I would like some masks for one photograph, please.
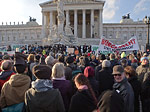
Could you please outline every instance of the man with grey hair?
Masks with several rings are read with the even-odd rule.
[[[5,82],[8,81],[11,75],[15,74],[12,69],[13,67],[12,61],[8,60],[4,60],[6,61],[3,61],[1,65],[1,69],[2,71],[0,73],[0,91],[2,87]]]
[[[111,64],[109,60],[104,60],[102,63],[102,70],[100,70],[97,74],[96,72],[97,78],[97,79],[99,82],[100,90],[99,88],[100,92],[98,93],[102,93],[104,91],[109,89],[110,90],[114,89],[112,88],[114,83],[114,81],[113,77],[111,73],[112,73],[111,68]]]
[[[120,93],[124,100],[124,108],[125,112],[134,112],[134,93],[132,87],[129,83],[126,77],[125,78],[124,68],[120,65],[116,65],[115,67],[114,65],[113,72],[114,73],[112,73],[114,77],[115,81],[114,86],[113,84],[113,89],[117,91],[119,93]]]

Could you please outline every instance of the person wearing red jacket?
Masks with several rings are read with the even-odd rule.
[[[14,75],[15,74],[13,70],[11,69],[13,69],[13,65],[11,61],[9,60],[4,60],[1,65],[2,72],[1,70],[0,75],[0,91],[4,83],[10,79],[11,75]]]

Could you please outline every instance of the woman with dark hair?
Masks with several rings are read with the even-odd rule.
[[[75,80],[75,84],[78,90],[77,91],[73,96],[71,100],[70,109],[69,107],[69,112],[91,112],[96,109],[97,101],[96,97],[95,96],[94,92],[91,87],[88,80],[83,74],[80,73],[75,77],[74,82]]]
[[[124,68],[125,74],[126,78],[127,76],[128,81],[131,85],[133,89],[134,93],[134,112],[139,112],[140,111],[140,107],[139,102],[141,101],[139,101],[141,90],[141,84],[137,77],[137,74],[134,68],[130,66],[128,66]]]

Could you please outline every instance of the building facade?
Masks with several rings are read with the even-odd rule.
[[[64,26],[70,25],[72,33],[73,33],[75,38],[77,38],[79,46],[80,45],[84,45],[85,43],[88,45],[98,45],[99,41],[102,36],[109,39],[115,44],[121,44],[125,42],[131,38],[132,36],[136,36],[138,40],[140,48],[145,47],[146,43],[147,35],[147,25],[142,21],[134,21],[129,17],[123,16],[121,21],[119,22],[121,23],[103,23],[103,7],[105,3],[104,1],[90,0],[64,0],[63,8],[64,10],[65,17],[65,21]],[[51,28],[55,28],[57,25],[57,0],[55,0],[46,2],[40,4],[42,11],[42,26],[38,24],[34,21],[27,22],[27,24],[15,25],[1,25],[0,28],[0,46],[5,45],[9,45],[13,43],[24,44],[37,44],[42,45],[42,40],[49,37],[50,31]],[[64,30],[65,32],[65,27]]]
[[[11,22],[8,26],[7,22],[6,25],[0,25],[0,46],[7,46],[13,44],[41,44],[41,39],[42,41],[41,34],[41,25],[37,25],[39,24],[35,21],[30,21],[25,24],[18,24],[20,23],[16,24],[14,22],[12,26]]]

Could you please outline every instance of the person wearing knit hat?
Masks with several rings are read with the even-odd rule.
[[[126,54],[127,53],[123,52],[121,54],[120,64],[121,64],[123,60],[123,65],[126,65],[127,63],[127,65],[131,66],[131,60],[128,59]],[[126,61],[126,64],[125,63]]]
[[[149,62],[148,57],[141,57],[140,62],[141,60],[141,65],[136,68],[136,71],[138,75],[139,80],[143,83],[143,80],[146,72],[147,73],[149,70]]]
[[[126,57],[126,53],[124,52],[121,53],[121,58],[125,58]]]
[[[102,63],[106,58],[104,54],[100,54],[98,58],[99,61],[99,65],[95,67],[95,76],[97,80],[97,74],[102,68]]]
[[[104,60],[102,63],[102,68],[106,67],[110,67],[111,65],[110,61],[108,60]]]
[[[50,55],[46,57],[45,62],[46,64],[52,68],[55,63],[57,62],[59,62],[55,59]]]
[[[114,79],[112,75],[111,64],[109,60],[104,60],[102,63],[102,69],[99,71],[98,71],[96,80],[99,81],[100,91],[99,89],[100,93],[100,94],[104,91],[110,89],[108,90],[112,90],[112,87],[114,83]]]
[[[98,97],[99,95],[99,84],[97,80],[96,80],[94,76],[95,76],[94,70],[93,67],[88,66],[88,68],[87,66],[84,70],[84,76],[87,77],[92,87],[93,91],[94,91],[96,96]]]
[[[84,71],[84,75],[87,77],[93,77],[94,75],[94,69],[91,67],[89,66],[85,68]]]
[[[149,60],[148,57],[141,57],[140,61],[142,62],[144,60]]]
[[[25,105],[28,110],[26,111],[36,112],[40,111],[41,112],[45,111],[60,112],[65,112],[65,110],[63,102],[62,97],[58,89],[54,89],[53,86],[51,79],[51,75],[52,71],[50,67],[46,65],[37,65],[33,67],[33,73],[37,79],[36,80],[32,82],[31,87],[30,89],[26,91],[25,96]],[[46,107],[48,108],[45,108]]]

